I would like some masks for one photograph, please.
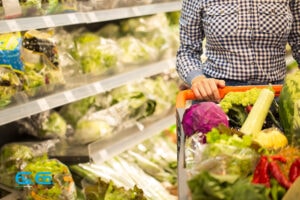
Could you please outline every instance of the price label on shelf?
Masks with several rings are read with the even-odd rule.
[[[95,89],[97,92],[97,93],[101,93],[105,91],[101,83],[97,83],[93,84]]]
[[[38,106],[40,107],[41,111],[45,111],[50,109],[50,107],[47,101],[45,100],[47,99],[42,98],[44,99],[39,99],[37,102]]]
[[[79,22],[78,18],[77,18],[76,14],[72,13],[73,14],[69,14],[67,15],[72,24],[78,24]]]
[[[8,26],[10,31],[13,32],[20,31],[20,28],[17,22],[15,21],[17,20],[7,20],[6,22]]]
[[[50,16],[43,16],[42,18],[45,23],[47,27],[54,27],[55,25],[54,21],[53,20]]]
[[[141,13],[138,7],[132,7],[133,14],[136,16],[140,16],[141,14]]]
[[[64,95],[68,103],[70,102],[74,102],[76,99],[73,94],[73,93],[69,91],[65,91],[67,92],[64,92]]]
[[[97,16],[96,16],[95,12],[89,12],[87,15],[90,23],[91,22],[97,22],[98,20]]]

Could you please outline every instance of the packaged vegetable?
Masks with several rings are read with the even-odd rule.
[[[0,97],[0,108],[3,108],[13,102],[13,98],[16,93],[21,91],[23,86],[22,83],[22,78],[21,80],[19,74],[21,74],[21,71],[14,70],[10,65],[0,65],[0,88],[1,92]]]
[[[22,46],[23,47],[25,52],[24,52],[26,56],[23,57],[25,63],[26,62],[30,63],[34,63],[36,62],[31,62],[34,60],[39,63],[40,57],[44,58],[52,64],[54,68],[58,67],[59,66],[58,57],[58,52],[57,47],[52,38],[52,36],[50,32],[41,31],[35,30],[31,30],[26,32],[25,33],[23,37]],[[30,51],[27,54],[26,51]],[[33,59],[31,58],[34,57]]]
[[[16,173],[23,170],[25,166],[35,158],[44,157],[50,149],[54,147],[58,140],[47,140],[45,141],[33,142],[27,141],[29,142],[20,142],[8,143],[1,147],[0,154],[0,183],[10,187],[17,187],[16,183],[15,178]]]
[[[9,65],[13,68],[19,70],[23,70],[23,63],[21,59],[21,55],[20,50],[21,50],[22,40],[20,32],[11,32],[13,33],[8,33],[0,34],[0,64],[5,65]]]
[[[31,135],[36,137],[42,139],[56,138],[65,139],[68,131],[68,125],[64,118],[57,112],[53,110],[48,110],[50,111],[47,111],[24,118],[17,121],[19,127],[18,129],[20,133]]]
[[[46,172],[51,174],[51,184],[47,185],[38,184],[31,187],[25,187],[24,192],[28,200],[29,199],[38,199],[49,200],[60,199],[77,200],[77,194],[75,184],[71,173],[68,167],[64,164],[58,160],[54,159],[49,159],[41,157],[37,157],[39,158],[35,158],[28,163],[23,170],[24,171],[32,172],[29,177],[32,181],[37,175],[37,173]],[[45,181],[46,176],[40,178]]]

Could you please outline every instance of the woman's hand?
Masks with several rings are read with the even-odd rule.
[[[225,87],[225,82],[226,81],[212,78],[207,78],[203,75],[196,77],[192,80],[191,88],[193,92],[198,100],[213,101],[219,102],[220,101],[220,97],[218,89],[219,88]]]

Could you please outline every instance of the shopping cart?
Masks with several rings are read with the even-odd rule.
[[[186,200],[190,199],[189,190],[187,183],[188,178],[186,173],[185,152],[185,146],[186,138],[183,130],[182,123],[183,115],[187,106],[187,102],[191,100],[195,100],[196,98],[192,90],[188,89],[189,90],[184,90],[179,92],[177,96],[176,103],[176,109],[177,143],[177,167],[178,173],[177,171],[178,191],[178,200]],[[224,98],[225,95],[230,92],[236,92],[245,91],[254,88],[263,88],[272,87],[275,93],[275,96],[279,96],[280,92],[282,88],[282,85],[274,85],[270,86],[264,85],[248,85],[246,86],[227,86],[223,88],[219,88],[219,93],[221,98]]]

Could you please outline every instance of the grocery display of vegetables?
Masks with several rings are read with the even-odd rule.
[[[6,72],[1,74],[0,79],[3,79],[1,86],[5,92],[0,96],[0,107],[4,108],[8,105],[14,103],[14,99],[17,95],[32,98],[38,97],[80,84],[81,82],[85,83],[100,75],[106,76],[122,72],[135,66],[158,61],[162,59],[173,57],[178,45],[178,32],[174,24],[171,24],[172,16],[161,13],[161,14],[152,15],[121,20],[98,26],[96,30],[90,30],[89,27],[82,26],[74,30],[71,29],[57,28],[41,30],[30,30],[23,32],[0,34],[0,54],[2,55],[0,61],[1,70]],[[49,4],[49,7],[55,7],[58,2],[54,1]],[[115,27],[119,28],[118,34],[111,34]],[[7,80],[6,73],[9,73],[11,78],[15,76],[14,80]],[[136,31],[132,32],[128,28],[136,27]],[[31,4],[27,0],[25,3]]]
[[[254,87],[246,91],[238,92],[228,92],[218,104],[210,102],[221,107],[219,107],[228,118],[228,125],[222,121],[211,121],[208,119],[217,119],[212,116],[208,117],[204,115],[199,119],[198,116],[189,115],[187,119],[183,117],[188,115],[192,109],[204,102],[196,103],[189,106],[184,112],[181,124],[186,138],[185,150],[186,158],[186,172],[188,176],[187,184],[190,191],[190,196],[192,200],[205,199],[254,199],[275,200],[284,199],[284,196],[296,180],[300,178],[299,167],[300,154],[299,131],[300,124],[297,120],[300,116],[298,103],[300,92],[299,88],[300,80],[300,70],[294,70],[294,72],[289,72],[284,81],[281,92],[275,98],[275,93],[271,86],[259,87]],[[209,130],[205,130],[202,124],[207,121],[211,126]],[[198,125],[203,129],[195,129]],[[215,112],[212,108],[210,112]],[[188,129],[184,127],[192,127]]]
[[[15,102],[14,97],[18,94],[22,94],[23,96],[34,97],[47,94],[54,91],[66,83],[65,82],[62,71],[59,65],[57,47],[51,39],[51,34],[42,31],[32,30],[22,34],[19,32],[7,34],[1,34],[0,37],[1,45],[0,49],[1,55],[0,64],[2,73],[0,77],[2,81],[1,86],[4,92],[0,98],[1,104],[1,108],[4,108],[8,105]]]
[[[57,160],[47,158],[47,153],[49,149],[55,145],[56,141],[50,140],[49,141],[37,142],[32,142],[8,143],[1,148],[0,155],[0,183],[12,188],[20,191],[24,199],[45,199],[49,200],[58,199],[76,199],[77,194],[74,182],[71,173],[66,165]],[[46,181],[50,183],[45,185],[34,183],[39,172],[44,172],[51,173],[51,182]],[[21,172],[28,172],[31,174],[29,175],[16,175]],[[41,181],[45,182],[46,178]],[[17,178],[20,182],[16,182]]]
[[[137,200],[176,199],[176,192],[177,176],[176,169],[177,165],[176,158],[176,143],[172,140],[175,135],[174,128],[170,127],[169,129],[154,136],[130,149],[102,163],[85,163],[66,165],[55,159],[49,159],[47,155],[48,151],[55,147],[57,140],[49,140],[30,142],[19,142],[9,143],[3,146],[0,151],[0,183],[15,190],[18,190],[21,199],[40,199],[51,200],[55,199],[82,200],[88,199],[97,200],[107,199],[133,200]],[[51,173],[51,176],[41,175],[41,172]],[[16,175],[21,172],[28,173]]]
[[[77,182],[80,182],[85,196],[89,199],[97,200],[104,199],[118,199],[127,200],[136,199],[134,200],[145,199],[153,200],[162,199],[177,199],[176,194],[177,175],[176,170],[177,165],[176,158],[176,145],[167,134],[163,133],[156,135],[149,139],[111,159],[99,164],[85,163],[69,166]],[[110,190],[111,187],[115,189]]]
[[[34,115],[16,121],[18,125],[18,133],[30,135],[40,139],[58,138],[63,142],[65,142],[74,147],[79,144],[86,145],[92,142],[120,134],[122,130],[130,128],[149,121],[156,120],[170,113],[175,103],[174,99],[178,91],[177,79],[172,77],[175,72],[171,72],[163,75],[146,78],[142,80],[118,87],[104,93],[98,95],[92,96],[64,105],[59,108]],[[146,89],[143,87],[147,85]]]
[[[94,11],[106,9],[119,8],[131,6],[146,5],[154,3],[158,3],[172,1],[174,0],[137,0],[139,1],[133,0],[112,0],[108,2],[101,1],[85,0],[84,1],[80,0],[70,0],[66,1],[52,0],[21,0],[14,2],[14,4],[10,6],[9,2],[5,0],[0,0],[0,19],[7,18],[29,17],[36,16],[41,16],[45,15],[66,13],[75,12],[79,12]],[[16,11],[20,6],[20,11],[11,16],[4,11],[10,12],[11,6],[15,6]]]

